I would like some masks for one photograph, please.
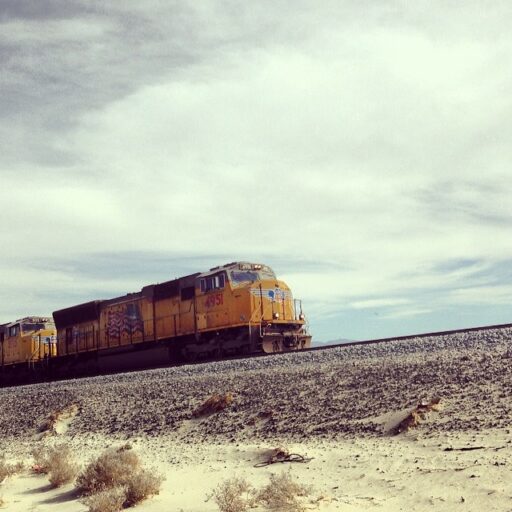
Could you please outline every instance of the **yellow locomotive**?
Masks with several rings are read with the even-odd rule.
[[[69,359],[86,353],[104,356],[117,363],[130,357],[137,360],[140,367],[150,361],[148,354],[153,349],[157,359],[163,363],[167,357],[176,361],[190,361],[198,358],[215,357],[239,353],[284,352],[311,347],[311,340],[300,300],[293,299],[291,291],[283,281],[277,279],[272,269],[266,265],[244,262],[234,262],[215,268],[162,283],[143,287],[140,291],[109,300],[97,300],[53,312],[57,329],[58,355]]]
[[[220,358],[236,354],[284,352],[308,348],[312,343],[300,300],[294,299],[288,286],[266,265],[244,262],[233,262],[204,272],[193,274],[169,281],[144,287],[138,292],[107,300],[97,300],[55,311],[52,318],[28,317],[0,326],[0,384],[5,385],[127,369],[142,368],[209,358]]]
[[[36,365],[45,360],[57,354],[56,333],[55,326],[52,319],[43,317],[26,317],[0,326],[0,340],[1,362],[2,368],[23,364],[28,367]]]

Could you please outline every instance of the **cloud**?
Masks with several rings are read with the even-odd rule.
[[[414,317],[420,315],[426,315],[432,313],[432,309],[424,308],[417,308],[415,309],[401,309],[388,312],[382,315],[382,319],[398,319],[406,317]]]
[[[372,299],[360,301],[356,301],[350,304],[351,307],[357,309],[376,308],[380,308],[394,306],[399,306],[410,303],[409,299],[399,298],[382,298],[378,299]]]
[[[0,44],[6,46],[15,48],[20,46],[37,45],[41,44],[50,46],[64,43],[69,44],[75,42],[82,42],[83,40],[98,39],[105,35],[108,26],[101,22],[99,24],[97,19],[95,23],[88,22],[84,19],[73,20],[75,19],[45,20],[44,22],[32,20],[24,20],[22,21],[18,19],[2,23],[2,31],[0,35]]]
[[[495,284],[490,286],[471,286],[454,290],[452,290],[446,300],[448,302],[455,304],[459,304],[463,305],[468,304],[474,305],[483,304],[501,304],[508,305],[512,300],[512,284],[499,285]]]

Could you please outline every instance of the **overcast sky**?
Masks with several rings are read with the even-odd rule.
[[[6,0],[0,1],[0,242],[0,323],[31,314],[43,314],[87,300],[110,297],[238,259],[269,263],[302,300],[316,340],[361,339],[512,321],[512,157],[512,4],[507,1],[328,1],[279,0],[251,2],[224,0],[138,1]]]

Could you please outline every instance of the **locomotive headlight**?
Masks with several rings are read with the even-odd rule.
[[[300,313],[299,316],[299,320],[303,321],[304,319],[305,321],[305,315],[302,313]]]
[[[278,312],[274,312],[273,314],[273,318],[275,319],[279,319],[279,314]]]

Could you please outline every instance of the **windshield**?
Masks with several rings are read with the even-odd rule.
[[[259,280],[259,277],[257,272],[245,271],[231,271],[230,274],[231,280],[236,283],[251,282],[253,282]]]
[[[239,270],[233,270],[229,272],[230,280],[235,284],[248,283],[263,280],[275,279],[275,273],[269,269],[263,269],[259,271]]]

